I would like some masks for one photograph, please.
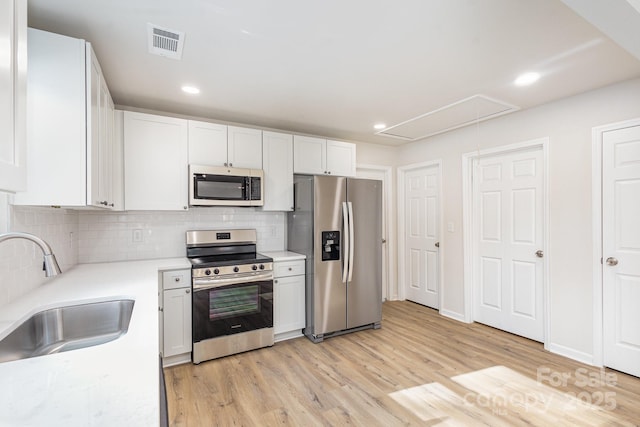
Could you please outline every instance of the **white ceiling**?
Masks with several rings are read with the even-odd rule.
[[[640,76],[640,58],[619,45],[559,0],[320,0],[242,0],[29,0],[29,26],[85,39],[93,44],[115,103],[120,105],[216,119],[342,139],[396,145],[407,141],[376,134],[373,125],[380,121],[392,126],[479,94],[523,109],[620,81]],[[180,61],[148,54],[147,22],[186,33],[183,55]],[[524,71],[538,71],[543,75],[536,84],[523,88],[513,86],[513,80]],[[200,95],[186,95],[179,90],[184,83],[200,87]],[[638,0],[607,0],[632,5]]]

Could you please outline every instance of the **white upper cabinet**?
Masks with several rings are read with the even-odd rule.
[[[186,210],[188,206],[188,129],[187,120],[141,113],[124,111],[124,160],[125,210]]]
[[[254,129],[228,126],[228,159],[230,167],[234,167],[254,169],[262,169],[263,165],[262,150],[262,131],[258,129]]]
[[[265,131],[263,133],[263,161],[262,161],[264,173],[264,204],[261,210],[268,211],[289,211],[293,210],[293,136],[288,134]]]
[[[71,207],[94,206],[104,208],[113,208],[115,204],[113,198],[113,103],[97,60],[89,44],[82,40],[29,28],[28,33],[28,58],[29,64],[27,98],[27,190],[16,194],[14,203],[30,205],[55,205]]]
[[[356,148],[355,144],[338,141],[327,140],[326,145],[327,170],[330,174],[334,175],[354,177],[356,174]]]
[[[189,120],[188,125],[188,160],[189,164],[216,166],[227,166],[227,126],[213,123],[196,121]]]
[[[213,123],[196,121],[189,121],[189,164],[216,166],[223,166],[256,169],[262,169],[262,130],[221,125]]]
[[[355,176],[356,163],[355,154],[355,144],[337,141],[328,140],[320,138],[294,135],[294,173],[320,175]]]
[[[25,119],[26,111],[27,48],[27,0],[5,0],[0,3],[0,58],[0,191],[23,191],[26,187],[26,123]]]

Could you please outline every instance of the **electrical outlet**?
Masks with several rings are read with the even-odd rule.
[[[143,237],[142,230],[140,229],[134,229],[132,235],[132,241],[135,243],[139,243],[143,241]]]

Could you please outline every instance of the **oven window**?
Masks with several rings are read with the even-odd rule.
[[[239,287],[231,287],[223,289],[216,289],[209,291],[209,320],[215,320],[260,312],[259,285],[246,285]]]

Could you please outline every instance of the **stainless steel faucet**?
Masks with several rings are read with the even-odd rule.
[[[29,240],[37,244],[41,249],[43,251],[44,257],[43,269],[46,277],[54,276],[61,273],[61,270],[53,253],[49,245],[42,239],[32,234],[20,232],[7,232],[9,233],[0,234],[0,243],[6,240],[18,238]]]

